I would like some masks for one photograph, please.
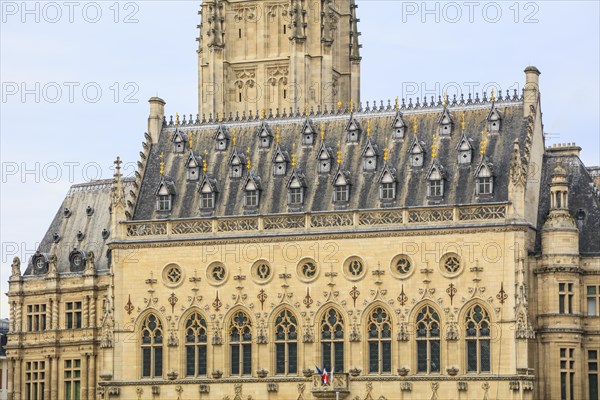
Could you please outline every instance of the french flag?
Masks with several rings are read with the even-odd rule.
[[[321,379],[322,385],[329,385],[330,383],[330,377],[329,372],[328,374],[325,367],[323,370],[322,370],[315,366],[320,376],[321,374]]]

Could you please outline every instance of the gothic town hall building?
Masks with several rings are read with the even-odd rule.
[[[575,144],[545,147],[538,68],[526,67],[523,93],[486,93],[380,103],[360,102],[360,48],[355,0],[323,0],[310,9],[304,0],[274,1],[203,1],[198,52],[199,104],[198,115],[167,117],[163,99],[150,98],[148,125],[135,176],[123,177],[118,159],[114,179],[72,185],[36,252],[29,260],[14,259],[9,291],[8,395],[11,400],[143,400],[164,399],[293,400],[533,399],[598,400],[600,343],[600,197],[593,171],[582,164]],[[330,384],[323,384],[318,368],[330,373]]]

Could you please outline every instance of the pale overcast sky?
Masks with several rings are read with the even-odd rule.
[[[136,163],[147,124],[148,98],[158,95],[167,102],[167,114],[197,114],[197,34],[199,1],[73,2],[70,9],[64,2],[25,2],[1,1],[2,17],[0,28],[0,78],[2,85],[0,112],[2,178],[1,195],[1,230],[2,255],[0,276],[2,293],[6,291],[12,257],[19,255],[24,266],[37,246],[72,183],[112,176],[111,165],[117,155],[132,165]],[[503,89],[521,88],[524,82],[524,67],[535,64],[541,71],[540,83],[547,143],[574,142],[583,147],[582,159],[588,166],[600,164],[599,81],[600,38],[598,1],[420,2],[358,0],[362,48],[362,101],[440,94],[446,85],[451,95],[459,86],[463,92],[480,92],[485,85],[496,84]],[[7,316],[6,299],[1,297],[0,317]]]

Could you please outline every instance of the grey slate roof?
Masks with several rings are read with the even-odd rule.
[[[557,165],[561,165],[566,171],[569,184],[569,196],[568,201],[570,214],[574,217],[579,231],[579,250],[582,255],[600,255],[600,199],[594,186],[593,179],[588,170],[577,156],[573,154],[559,154],[545,153],[543,161],[543,166],[540,197],[540,202],[538,210],[538,233],[536,243],[536,252],[541,254],[541,230],[550,209],[550,185],[552,174]]]
[[[480,144],[491,108],[491,103],[449,107],[448,111],[455,122],[450,137],[439,136],[436,159],[444,169],[445,179],[444,197],[433,203],[427,197],[427,174],[432,164],[431,149],[434,136],[439,134],[439,120],[443,107],[402,111],[406,132],[403,140],[393,141],[392,134],[396,111],[369,113],[357,113],[353,115],[362,128],[359,144],[347,144],[346,128],[351,118],[350,114],[317,116],[309,117],[315,129],[315,143],[310,146],[302,144],[303,128],[306,122],[306,117],[265,120],[269,130],[274,136],[269,149],[260,149],[257,133],[264,121],[224,122],[230,137],[235,135],[238,154],[246,154],[248,147],[253,172],[261,178],[262,193],[258,214],[273,214],[289,212],[284,186],[292,170],[290,164],[285,177],[273,177],[273,155],[276,148],[275,138],[279,129],[279,146],[291,155],[295,151],[298,169],[304,173],[306,186],[305,203],[302,211],[311,212],[334,210],[332,178],[338,168],[336,160],[338,150],[342,152],[342,169],[349,171],[352,184],[347,209],[372,209],[381,207],[377,179],[384,165],[383,149],[389,148],[389,165],[395,169],[398,182],[397,201],[390,206],[419,206],[431,204],[459,204],[506,201],[508,192],[508,173],[513,143],[517,137],[523,147],[526,130],[526,121],[523,117],[523,103],[518,101],[495,104],[503,116],[501,132],[488,135],[486,156],[496,172],[494,194],[483,199],[477,198],[473,173],[481,161]],[[233,151],[233,139],[225,152],[216,151],[214,139],[219,123],[187,126],[164,126],[157,143],[151,148],[133,219],[138,220],[201,217],[198,182],[186,180],[186,162],[189,152],[189,141],[183,154],[174,153],[172,146],[172,138],[176,130],[193,133],[193,149],[198,155],[208,152],[207,161],[208,175],[215,179],[218,189],[214,214],[219,217],[245,214],[242,186],[244,179],[229,178],[229,160]],[[175,193],[171,212],[157,212],[155,193],[161,179],[159,154],[164,153],[165,173],[173,182]],[[371,142],[378,147],[377,170],[371,173],[363,172],[361,154],[367,141],[367,120],[371,121]],[[465,134],[473,148],[473,159],[470,165],[458,165],[457,145],[462,135],[460,123],[464,111],[465,117]],[[417,139],[423,143],[426,158],[422,168],[410,168],[408,150],[415,137],[413,130],[414,117],[417,122]],[[325,131],[325,144],[333,150],[331,173],[323,175],[317,172],[317,153],[322,144],[320,132],[322,127]]]
[[[110,240],[110,213],[112,180],[100,180],[87,183],[73,185],[70,189],[62,203],[39,246],[37,251],[44,254],[55,254],[57,258],[57,273],[65,273],[70,271],[69,255],[74,248],[87,253],[91,251],[95,254],[95,266],[97,271],[105,271],[109,269],[109,262],[106,243]],[[130,198],[128,194],[133,185],[133,180],[125,177],[123,181],[127,199]],[[31,275],[33,271],[32,261],[33,257],[31,257],[24,275]],[[84,235],[81,241],[77,238],[79,231]],[[55,234],[59,234],[59,239],[55,244]],[[106,228],[108,236],[104,237],[103,232]],[[88,215],[88,207],[94,211]],[[65,214],[70,214],[67,218]]]

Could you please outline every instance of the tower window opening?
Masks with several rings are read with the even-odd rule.
[[[238,32],[239,34],[239,39],[243,38],[242,37],[242,29],[240,28]]]

